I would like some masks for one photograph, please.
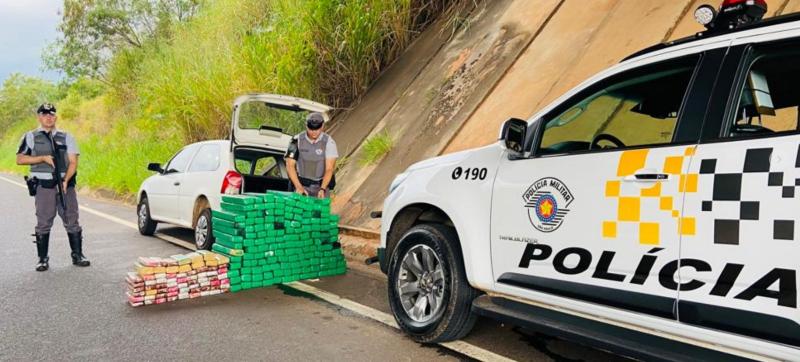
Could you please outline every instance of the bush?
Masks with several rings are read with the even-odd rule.
[[[367,166],[377,162],[393,148],[394,142],[393,140],[386,130],[367,139],[363,146],[363,153],[359,163],[363,166]]]

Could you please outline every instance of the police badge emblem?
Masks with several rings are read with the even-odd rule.
[[[565,217],[570,211],[568,208],[575,198],[563,182],[555,178],[546,177],[535,181],[525,192],[522,196],[528,213],[528,217],[533,227],[538,230],[544,232],[550,232],[554,231],[560,227]]]

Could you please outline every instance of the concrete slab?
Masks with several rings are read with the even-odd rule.
[[[359,101],[350,108],[334,118],[327,130],[335,139],[341,156],[345,157],[352,153],[398,100],[417,76],[437,53],[440,48],[447,42],[449,34],[445,31],[446,23],[444,20],[434,24],[417,38],[395,62],[386,69]]]
[[[792,13],[800,12],[800,0],[786,0],[782,7],[776,15],[784,15]],[[772,6],[775,1],[773,0],[768,0],[768,6]]]
[[[560,2],[556,0],[542,1],[533,6],[526,2],[503,0],[488,2],[478,8],[470,18],[467,25],[438,53],[388,113],[373,130],[373,134],[386,130],[395,139],[395,145],[392,151],[375,166],[363,167],[352,161],[346,168],[347,180],[334,201],[334,210],[341,214],[344,223],[366,227],[377,228],[378,222],[367,217],[369,209],[380,208],[389,184],[396,174],[415,162],[439,154],[454,133],[528,44],[536,32]],[[353,153],[354,162],[362,155],[360,149]]]
[[[594,1],[566,1],[529,47],[518,59],[492,92],[463,126],[447,147],[443,153],[450,153],[494,142],[501,124],[510,117],[525,119],[532,114],[543,96],[579,58],[594,37],[598,29],[606,21],[606,17],[597,15],[609,13],[617,4],[618,0],[598,0]]]
[[[575,63],[570,72],[564,75],[540,102],[537,108],[544,106],[594,74],[618,62],[625,57],[639,50],[664,41],[675,25],[689,10],[693,2],[688,0],[674,1],[652,0],[643,0],[639,1],[621,1],[615,9],[608,14],[608,20],[600,30],[579,61]]]

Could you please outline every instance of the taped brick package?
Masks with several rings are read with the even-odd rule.
[[[129,304],[135,307],[145,305],[166,303],[177,300],[194,298],[223,293],[230,289],[230,282],[228,278],[229,258],[220,254],[203,250],[183,255],[174,255],[167,258],[149,257],[140,257],[135,264],[135,271],[127,273],[126,280],[128,289],[127,294]]]
[[[216,241],[211,249],[230,258],[229,278],[232,292],[294,281],[342,274],[346,273],[346,263],[338,241],[338,216],[330,213],[330,199],[317,199],[291,193],[269,191],[265,194],[226,195],[222,197],[221,211],[213,211],[212,228]]]

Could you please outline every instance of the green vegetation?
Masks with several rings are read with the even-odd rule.
[[[45,99],[55,102],[59,110],[59,127],[74,133],[81,147],[80,183],[85,186],[108,189],[124,194],[135,192],[142,180],[150,174],[146,169],[147,162],[164,162],[184,144],[201,140],[223,138],[228,136],[232,101],[237,95],[250,92],[279,93],[312,99],[336,107],[345,107],[361,95],[384,68],[400,55],[418,33],[439,16],[467,2],[463,0],[162,0],[100,0],[90,1],[65,0],[65,9],[55,50],[44,56],[48,65],[65,73],[68,79],[60,86],[20,76],[7,80],[0,94],[0,170],[21,172],[25,169],[15,166],[13,153],[23,132],[37,126],[32,113],[37,104]],[[376,141],[374,156],[378,158],[392,147],[383,141]],[[7,101],[15,107],[3,107]]]
[[[363,148],[363,155],[359,161],[362,166],[372,165],[378,161],[392,149],[394,142],[388,132],[384,131],[366,139]]]

